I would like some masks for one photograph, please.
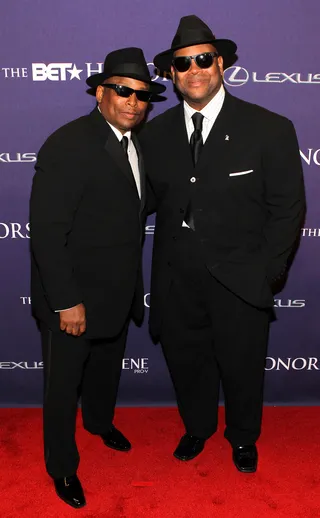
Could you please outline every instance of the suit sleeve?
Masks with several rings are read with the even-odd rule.
[[[78,172],[76,164],[72,158],[71,154],[59,152],[54,153],[52,147],[45,145],[39,154],[32,186],[30,205],[31,249],[40,274],[41,280],[49,306],[54,311],[61,308],[70,308],[82,302],[82,296],[74,274],[74,267],[67,248],[68,238],[72,228],[74,218],[84,190],[84,180]]]
[[[301,161],[296,134],[292,122],[283,118],[272,133],[271,138],[268,138],[268,145],[263,156],[263,165],[265,172],[265,188],[268,219],[265,229],[265,236],[267,244],[267,256],[268,260],[267,273],[269,281],[273,282],[279,279],[285,273],[288,259],[299,236],[305,212],[305,196]]]

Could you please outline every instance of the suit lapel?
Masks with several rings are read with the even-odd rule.
[[[168,135],[170,139],[169,143],[170,149],[168,156],[170,156],[170,160],[173,167],[176,171],[176,174],[183,175],[183,178],[193,176],[194,168],[192,158],[185,121],[183,103],[180,103],[174,110],[172,113],[172,118]]]
[[[105,151],[106,151],[120,171],[122,172],[138,196],[136,185],[131,168],[129,162],[124,153],[121,145],[119,141],[109,125],[96,107],[90,114],[90,118],[101,138],[101,142]]]
[[[235,123],[234,119],[235,113],[234,98],[226,91],[225,99],[221,110],[207,138],[199,159],[194,169],[191,151],[185,120],[183,103],[177,106],[177,112],[173,113],[170,134],[171,157],[181,165],[178,169],[183,170],[183,174],[188,176],[196,170],[206,166],[214,160],[214,165],[225,164],[230,150],[230,138]]]
[[[191,166],[193,166],[193,162],[191,150],[188,135],[185,121],[185,117],[183,103],[181,103],[179,107],[179,118],[178,116],[180,142],[179,143],[179,147],[183,152],[184,159],[189,162]]]
[[[226,93],[224,103],[214,124],[206,140],[199,159],[197,163],[196,169],[200,169],[204,166],[206,166],[214,161],[215,168],[219,169],[218,165],[227,163],[230,150],[230,136],[235,125],[234,99],[227,91]]]
[[[129,161],[127,159],[119,141],[113,131],[111,130],[105,143],[104,147],[105,151],[109,154],[114,161],[125,176],[133,188],[136,190],[136,185],[130,165]]]

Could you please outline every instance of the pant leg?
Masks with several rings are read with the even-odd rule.
[[[204,438],[208,438],[216,431],[219,390],[219,373],[213,347],[211,323],[206,298],[207,271],[202,254],[201,246],[194,232],[187,229],[182,229],[175,244],[176,247],[172,262],[173,279],[166,305],[160,336],[160,340],[175,389],[179,411],[184,423],[187,433]]]
[[[108,431],[112,423],[120,379],[128,329],[128,324],[127,322],[119,335],[111,339],[91,340],[90,354],[85,367],[82,385],[81,397],[83,422],[85,429],[94,434],[102,434]]]
[[[79,389],[84,365],[89,352],[89,343],[82,337],[75,337],[64,332],[53,332],[45,325],[41,323],[41,331],[44,368],[44,394],[43,417],[45,462],[48,473],[54,478],[59,478],[72,475],[78,470],[79,456],[75,439],[75,427]]]
[[[220,371],[225,400],[226,422],[225,436],[232,445],[247,444],[254,444],[260,435],[263,403],[263,390],[264,372],[269,326],[269,315],[268,311],[255,308],[243,301],[212,278],[213,289],[210,293],[215,295],[211,305],[215,351]]]

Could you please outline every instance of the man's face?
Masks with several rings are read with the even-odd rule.
[[[197,110],[200,110],[209,103],[219,90],[222,83],[223,71],[223,59],[220,55],[219,57],[214,57],[212,66],[206,69],[202,69],[198,67],[194,59],[192,59],[190,68],[185,72],[178,72],[172,65],[171,71],[173,82],[183,97],[190,106]],[[216,51],[215,47],[210,44],[202,44],[183,48],[178,50],[174,53],[174,57],[195,55],[207,52],[212,52]]]
[[[127,98],[119,96],[113,89],[100,86],[97,87],[96,93],[96,97],[101,112],[105,119],[123,134],[131,129],[142,121],[145,115],[148,106],[148,102],[143,102],[138,100],[135,93]],[[141,81],[130,78],[114,76],[106,80],[103,84],[116,84],[126,86],[136,90],[148,90],[149,88],[148,84]]]

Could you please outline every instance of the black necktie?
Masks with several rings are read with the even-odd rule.
[[[191,136],[190,141],[190,145],[194,164],[195,166],[200,156],[201,151],[203,147],[202,130],[202,125],[204,116],[199,112],[195,112],[192,117],[193,122],[194,126],[194,130]]]
[[[123,136],[122,140],[120,142],[125,153],[127,158],[128,158],[128,153],[127,155],[128,147],[128,137],[124,136]]]
[[[195,166],[200,156],[201,151],[203,146],[202,131],[202,124],[204,116],[200,112],[195,112],[192,118],[194,126],[194,130],[191,136],[190,141],[190,145],[194,166]],[[191,229],[195,230],[194,218],[191,198],[189,201],[185,214],[184,220]],[[195,178],[192,179],[196,180]],[[191,196],[192,198],[192,191]]]

